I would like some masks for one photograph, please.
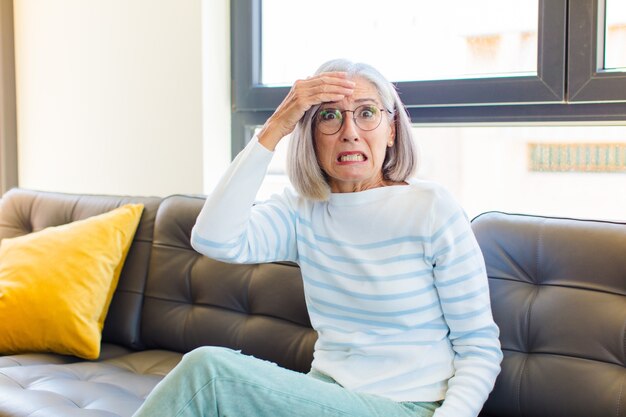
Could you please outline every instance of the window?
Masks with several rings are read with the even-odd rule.
[[[304,74],[310,74],[324,61],[338,57],[371,63],[392,81],[436,80],[464,78],[536,75],[537,62],[538,0],[479,0],[468,2],[453,0],[428,1],[398,0],[392,2],[393,7],[382,7],[379,0],[345,0],[333,3],[332,7],[322,4],[313,4],[306,9],[306,19],[292,18],[302,13],[302,3],[288,0],[270,0],[261,3],[261,84],[266,85],[290,85]],[[307,51],[294,59],[285,59],[285,51]],[[350,22],[359,22],[357,27]]]
[[[538,122],[559,121],[613,121],[626,119],[626,73],[619,71],[605,71],[598,50],[604,51],[604,11],[607,10],[609,29],[619,24],[623,0],[539,0],[513,3],[527,11],[522,16],[536,9],[536,46],[535,69],[529,75],[525,64],[518,67],[515,76],[487,77],[484,70],[481,77],[446,79],[420,79],[416,76],[412,81],[398,81],[397,85],[414,123]],[[233,93],[232,150],[235,155],[249,138],[254,126],[263,123],[288,92],[288,87],[273,84],[288,82],[289,73],[273,76],[268,63],[263,63],[263,21],[272,22],[272,4],[295,3],[299,9],[298,19],[286,19],[302,23],[303,2],[288,2],[284,0],[241,0],[231,3]],[[535,31],[525,16],[519,30],[520,48],[517,52],[521,58],[530,54],[528,44]],[[402,54],[409,56],[417,43],[432,43],[432,39],[403,35],[389,41],[402,46]],[[474,13],[482,19],[499,9],[486,0],[471,2]],[[394,11],[400,6],[408,8],[438,2],[391,0],[383,8]],[[479,57],[493,40],[486,37],[479,41],[468,35],[467,42],[473,44]],[[282,61],[301,61],[307,46],[299,46],[297,60],[292,56],[296,52],[285,48]],[[285,45],[285,38],[296,35],[282,31],[280,26],[273,25],[278,36],[282,37],[281,45]],[[612,37],[607,47],[609,61],[613,50],[621,52],[626,48],[611,45],[617,37]],[[446,17],[462,10],[458,6],[467,3],[457,0]],[[268,81],[273,85],[263,84],[263,71],[270,71]],[[269,16],[261,17],[264,6]],[[442,19],[431,18],[444,26]],[[400,74],[398,78],[407,78],[406,74]],[[314,69],[297,76],[305,76]],[[312,8],[318,3],[310,2]],[[377,8],[371,15],[379,13]]]
[[[422,154],[418,177],[443,183],[458,199],[471,218],[488,210],[592,219],[626,220],[626,193],[620,191],[626,189],[626,126],[570,125],[531,125],[518,126],[444,126],[415,128],[416,142]]]
[[[626,99],[626,73],[623,68],[619,69],[614,57],[625,49],[624,45],[619,46],[620,36],[614,36],[612,29],[624,24],[624,2],[619,0],[570,0],[569,21],[568,54],[570,58],[568,76],[568,100],[573,103],[588,102],[618,102],[623,103]],[[610,107],[605,111],[610,113]]]
[[[495,44],[510,38],[520,43],[521,49],[528,49],[522,56],[536,54],[534,59],[522,59],[522,63],[509,67],[517,76],[487,76],[503,70],[481,68],[478,60],[472,60],[474,66],[478,63],[481,76],[476,78],[467,77],[450,79],[452,73],[447,74],[448,79],[423,79],[433,77],[437,66],[441,69],[445,63],[425,65],[426,70],[421,79],[410,75],[415,65],[410,63],[397,78],[411,78],[397,82],[405,103],[409,107],[515,103],[560,102],[564,99],[566,0],[546,0],[518,2],[506,0],[506,4],[523,14],[522,24],[513,27],[513,36],[508,36],[509,32],[495,26],[486,33],[482,33],[470,24],[459,25],[457,37],[449,36],[447,42],[452,43],[460,41],[468,44],[465,50],[474,49],[479,55],[498,48]],[[231,18],[235,116],[247,111],[269,111],[277,106],[288,91],[287,87],[264,84],[263,70],[268,70],[274,64],[262,62],[268,52],[263,53],[263,19],[266,23],[265,37],[280,37],[279,45],[285,45],[298,29],[283,30],[284,21],[280,25],[270,16],[261,17],[267,3],[266,14],[274,11],[273,3],[283,0],[244,0],[231,3]],[[458,7],[468,2],[449,0],[442,2],[393,0],[382,6],[367,9],[369,16],[375,16],[383,9],[389,9],[391,24],[399,20],[398,6],[413,11],[411,15],[421,18],[420,10],[436,13],[444,13],[431,4],[454,5],[443,17],[455,16],[455,20],[462,22],[467,18],[467,10],[480,17],[481,27],[484,18],[497,22],[498,15],[492,18],[495,9],[508,15],[505,7],[494,6],[503,2],[483,0],[469,3],[473,6]],[[430,57],[437,48],[432,37],[421,35],[418,25],[408,22],[415,33],[400,33],[396,29],[388,35],[387,45],[377,54],[387,54],[385,59],[395,66],[399,55],[408,60],[416,56],[428,62],[428,56],[419,55],[425,51],[430,51]],[[295,51],[283,46],[279,56],[281,61],[307,60],[301,57],[308,54],[308,45],[298,44]],[[267,81],[274,83],[289,82],[290,75],[273,76],[271,70]],[[448,21],[427,15],[428,21],[435,21],[444,32],[449,31]],[[299,7],[296,22],[302,23],[302,10],[309,10],[301,1],[289,7]],[[303,77],[312,71],[322,62],[318,62],[297,77]],[[360,20],[350,18],[343,25],[354,24]],[[468,68],[465,75],[476,74],[476,69]],[[368,20],[371,27],[377,20],[373,17]],[[536,45],[528,47],[534,37]],[[535,22],[529,17],[535,12]],[[350,32],[361,33],[353,28]],[[308,2],[313,7],[318,3]],[[504,55],[504,48],[499,48]]]
[[[366,17],[343,21],[344,26],[355,20],[377,39],[394,23],[398,28],[384,41],[401,45],[400,53],[376,45],[381,52],[369,54],[352,46],[354,29],[298,30],[311,22],[317,24],[315,2],[310,2],[306,19],[281,18],[280,13],[296,13],[289,9],[297,6],[301,17],[303,2],[245,0],[232,3],[233,99],[233,155],[240,150],[258,125],[262,124],[284,97],[292,80],[310,74],[325,59],[315,55],[314,46],[326,40],[318,35],[332,33],[328,54],[351,53],[350,58],[372,63],[396,83],[412,119],[423,160],[419,176],[441,182],[453,191],[471,216],[488,209],[625,220],[625,216],[611,207],[624,206],[624,201],[615,200],[615,190],[626,189],[626,176],[616,161],[599,166],[559,162],[556,169],[545,169],[555,164],[546,155],[555,152],[575,153],[587,148],[606,155],[617,155],[626,145],[626,62],[626,23],[623,0],[543,0],[522,2],[481,0],[473,2],[447,0],[439,2],[391,0]],[[286,183],[279,149],[261,198],[280,190]],[[424,15],[430,15],[428,36],[421,33],[422,26],[414,23]],[[332,9],[344,15],[358,3],[347,1]],[[453,54],[433,53],[443,44],[457,46]],[[290,30],[281,30],[280,21],[298,24]],[[450,55],[460,57],[452,72]],[[516,18],[514,24],[507,20],[509,10]],[[307,41],[300,32],[316,34]],[[359,12],[371,9],[366,0]],[[271,59],[272,50],[284,59]],[[395,63],[385,71],[383,65],[388,61]],[[349,43],[334,42],[333,39],[348,39]],[[417,55],[423,65],[412,63]],[[401,56],[402,64],[397,64],[396,54]]]
[[[445,186],[458,200],[470,218],[486,211],[495,210],[520,213],[621,221],[626,220],[626,195],[623,191],[626,187],[626,126],[585,124],[567,125],[526,124],[481,126],[471,125],[432,126],[415,126],[414,133],[420,157],[417,178],[435,181]],[[290,184],[284,170],[288,143],[287,138],[279,143],[257,198],[263,201]]]
[[[606,0],[604,36],[605,41],[604,46],[604,63],[603,68],[606,70],[613,70],[626,71],[626,48],[623,46],[626,45],[626,2],[619,0]]]

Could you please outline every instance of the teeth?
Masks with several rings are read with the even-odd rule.
[[[364,161],[364,156],[361,154],[351,154],[349,155],[343,155],[340,157],[340,161],[343,162],[349,162]]]

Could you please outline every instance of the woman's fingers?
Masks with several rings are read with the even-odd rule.
[[[285,99],[275,113],[285,113],[286,118],[295,128],[295,125],[309,108],[315,105],[330,101],[338,101],[352,94],[355,84],[354,82],[348,79],[346,73],[325,73],[303,80],[296,81]]]
[[[311,106],[329,101],[337,101],[352,94],[355,85],[354,81],[348,79],[346,73],[324,73],[303,81],[300,86],[308,92],[310,101],[308,104]]]
[[[299,80],[295,82],[289,94],[286,99],[287,103],[291,102],[297,110],[295,116],[299,120],[305,112],[311,107],[325,102],[338,101],[352,94],[354,90],[355,83],[347,78],[345,73],[325,73],[303,80]]]

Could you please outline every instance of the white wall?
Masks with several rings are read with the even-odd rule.
[[[206,195],[211,192],[230,162],[231,158],[231,107],[230,42],[230,0],[202,0],[203,54],[203,136],[204,182],[203,191]]]
[[[228,91],[228,14],[228,1],[194,0],[20,0],[15,2],[15,23],[18,118],[19,183],[21,187],[68,192],[146,195],[165,195],[175,193],[200,193],[209,191],[205,185],[214,181],[228,161],[230,113]],[[211,113],[203,112],[203,95],[214,95],[215,110]],[[203,134],[203,124],[213,123],[220,137]],[[208,44],[212,53],[220,54],[212,60],[202,56]],[[203,33],[220,38],[203,41]],[[208,22],[220,24],[210,28],[202,27]],[[203,170],[203,164],[212,168]]]

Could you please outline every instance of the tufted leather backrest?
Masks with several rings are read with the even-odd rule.
[[[154,221],[160,198],[83,195],[36,191],[21,189],[12,189],[3,196],[0,205],[0,239],[14,237],[41,230],[47,227],[60,225],[83,219],[106,212],[127,203],[144,203],[144,211],[119,279],[118,285],[110,306],[103,331],[103,342],[115,343],[131,348],[142,348],[139,336],[140,311],[152,240]]]
[[[275,362],[284,367],[303,372],[309,371],[316,334],[311,328],[304,300],[301,276],[297,266],[288,264],[235,265],[222,263],[200,255],[190,245],[191,230],[205,200],[188,196],[170,196],[163,201],[157,213],[153,247],[143,309],[142,338],[147,347],[186,352],[203,345],[213,345],[229,347],[257,357]]]
[[[602,416],[626,416],[626,224],[514,215],[493,212],[481,215],[472,222],[473,228],[485,258],[490,285],[494,318],[500,327],[504,358],[502,369],[493,392],[483,410],[483,416],[583,417]]]
[[[626,417],[626,224],[493,213],[486,213],[475,219],[472,226],[484,255],[489,277],[494,317],[500,328],[504,357],[501,373],[481,417]],[[162,200],[158,198],[77,195],[13,189],[0,199],[0,239],[16,236],[100,214],[128,202],[142,202],[145,209],[106,319],[103,341],[137,349],[156,348],[185,352],[202,345],[227,346],[305,373],[310,366],[315,338],[306,309],[299,269],[292,264],[229,265],[204,257],[190,247],[190,232],[205,199],[187,196],[172,196]]]

